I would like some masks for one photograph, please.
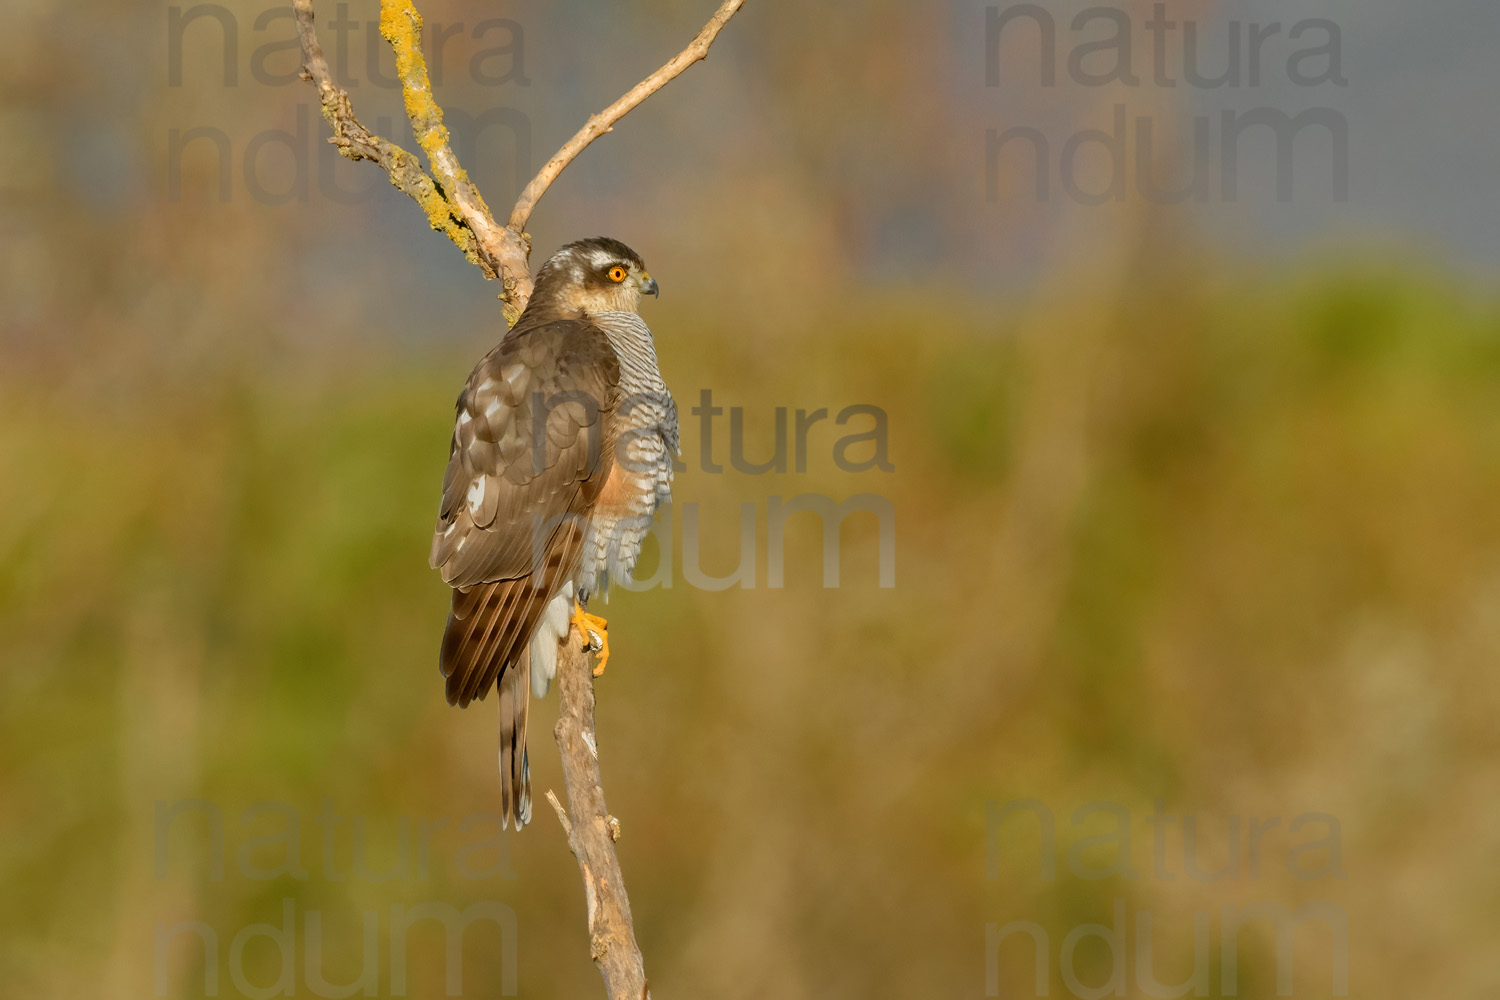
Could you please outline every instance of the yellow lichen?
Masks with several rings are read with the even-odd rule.
[[[434,99],[421,46],[422,17],[410,0],[381,0],[380,31],[395,53],[397,74],[402,86],[406,113],[411,121],[414,134],[439,180],[443,180],[436,155],[449,141],[441,110]],[[391,171],[391,182],[418,201],[432,229],[443,233],[474,263],[479,264],[477,243],[473,233],[458,217],[455,208],[440,186],[424,184],[414,191],[398,178],[404,172],[399,168]]]
[[[402,85],[406,113],[411,121],[416,139],[427,155],[429,163],[434,163],[437,153],[448,145],[448,132],[443,123],[443,115],[433,96],[421,44],[422,18],[410,0],[381,0],[380,32],[395,52],[397,73]]]

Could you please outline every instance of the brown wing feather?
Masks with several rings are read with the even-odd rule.
[[[530,575],[514,580],[505,580],[453,592],[453,605],[441,650],[441,668],[447,680],[447,700],[463,707],[476,698],[483,699],[505,668],[524,654],[526,647],[547,604],[569,578],[582,550],[584,531],[576,523],[567,523],[548,551],[539,582]],[[473,609],[460,618],[461,606]]]
[[[571,576],[581,553],[586,518],[610,473],[613,447],[607,436],[618,395],[619,362],[602,331],[585,320],[562,320],[515,330],[475,368],[458,403],[458,414],[430,561],[455,590],[440,657],[449,701],[462,706],[485,695],[524,652],[544,608]]]

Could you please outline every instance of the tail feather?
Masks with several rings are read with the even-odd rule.
[[[524,649],[516,668],[507,670],[499,678],[499,766],[501,781],[502,825],[514,822],[516,830],[521,829],[531,819],[531,794],[527,745],[527,722],[530,697],[528,654]]]

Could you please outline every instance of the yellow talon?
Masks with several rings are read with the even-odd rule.
[[[592,672],[595,677],[600,676],[605,670],[609,656],[609,648],[607,632],[607,622],[604,618],[589,614],[575,601],[573,614],[571,618],[572,625],[577,628],[584,641],[586,649],[597,652],[598,656],[597,663]]]

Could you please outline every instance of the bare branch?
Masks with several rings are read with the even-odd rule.
[[[518,232],[523,231],[536,204],[559,174],[595,139],[611,130],[616,122],[693,64],[706,58],[709,49],[719,32],[742,5],[745,0],[725,0],[710,20],[685,49],[661,68],[652,74],[603,111],[593,116],[548,162],[530,182],[519,197],[508,222],[508,228]]]
[[[553,791],[549,788],[545,796],[551,805],[567,837],[571,838],[572,830],[571,823],[563,807]]]
[[[567,833],[569,846],[578,861],[585,888],[592,957],[602,977],[611,1000],[650,997],[641,954],[634,935],[630,906],[614,845],[620,835],[620,824],[606,809],[598,759],[590,748],[598,745],[595,736],[595,699],[590,657],[578,632],[571,629],[559,650],[557,674],[561,714],[553,732],[559,748],[568,794],[569,816],[565,817],[554,796],[547,793]]]

